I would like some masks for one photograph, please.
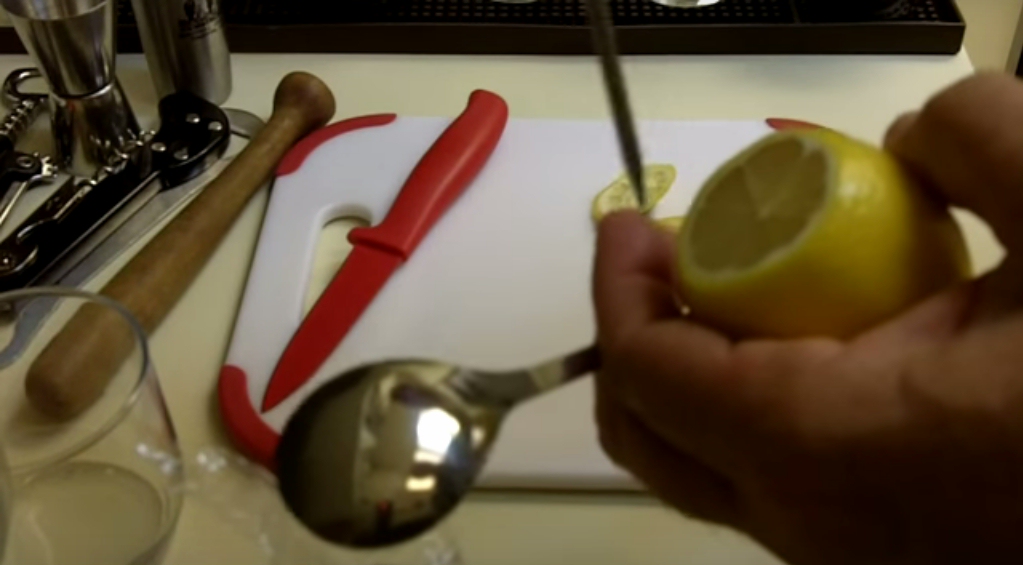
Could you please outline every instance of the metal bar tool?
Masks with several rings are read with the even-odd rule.
[[[158,95],[162,97],[181,91],[191,92],[215,104],[223,104],[230,95],[232,88],[231,61],[220,12],[219,0],[132,0],[132,6],[135,13],[145,54]]]
[[[119,153],[137,140],[139,128],[129,103],[115,75],[114,0],[0,0],[24,45],[36,62],[50,88],[50,111],[59,164],[82,176],[88,176],[117,158]]]

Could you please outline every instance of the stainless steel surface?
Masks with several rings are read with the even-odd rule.
[[[608,5],[608,0],[586,0],[587,13],[592,29],[594,47],[597,51],[617,133],[624,162],[638,202],[643,207],[646,203],[641,152],[618,54],[613,23]]]
[[[115,75],[114,0],[0,0],[25,47],[34,58],[55,94],[67,97],[86,96],[102,89],[113,81]]]
[[[319,389],[301,405],[286,427],[277,451],[278,480],[284,501],[299,520],[319,536],[338,544],[356,547],[373,547],[399,543],[430,529],[456,506],[476,481],[506,413],[518,403],[599,369],[599,355],[595,347],[527,369],[503,372],[477,371],[435,361],[400,361],[377,363],[345,372]]]
[[[222,23],[218,0],[132,0],[143,46],[157,92],[161,97],[179,91],[189,91],[219,105],[224,103],[231,93],[232,85],[230,55]]]
[[[88,96],[65,98],[55,94],[50,95],[50,107],[53,133],[60,164],[79,176],[90,177],[98,169],[117,158],[118,154],[137,140],[140,132],[139,127],[128,100],[119,83],[115,81],[103,89]]]
[[[176,187],[165,189],[160,181],[148,181],[147,185],[131,203],[107,221],[72,253],[46,274],[37,284],[44,286],[82,287],[114,260],[138,242],[155,227],[182,208],[207,184],[217,176],[244,145],[232,142],[230,151],[197,178]],[[17,361],[47,318],[56,302],[39,299],[32,302],[16,313],[17,323],[8,343],[0,352],[0,368],[6,367]],[[260,118],[246,111],[233,109],[224,109],[230,119],[232,132],[240,137],[248,139],[255,135],[265,124]]]
[[[225,108],[224,111],[229,118],[230,133],[249,139],[264,126],[263,120],[250,112],[242,110],[229,108]]]

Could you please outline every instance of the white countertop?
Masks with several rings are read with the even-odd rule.
[[[721,56],[628,58],[624,64],[638,118],[759,118],[781,115],[817,122],[876,142],[895,115],[920,105],[932,93],[972,71],[965,52],[955,57],[727,57]],[[338,117],[380,112],[452,116],[461,110],[468,92],[483,87],[502,94],[516,117],[594,118],[608,115],[596,64],[588,58],[290,55],[238,55],[234,57],[235,89],[227,105],[269,116],[274,86],[287,71],[302,69],[322,77],[332,88],[338,101]],[[481,494],[469,501],[444,527],[445,535],[456,542],[468,564],[575,563],[614,564],[769,565],[778,561],[739,535],[683,518],[645,498],[621,496],[560,496]],[[214,385],[225,352],[256,238],[266,195],[261,195],[251,204],[204,271],[152,339],[153,356],[187,458],[194,459],[197,450],[225,443],[215,408]],[[282,554],[274,562],[254,540],[259,521],[230,518],[222,505],[187,503],[166,565],[299,563],[298,553]],[[122,58],[118,73],[143,121],[155,114],[155,100],[141,57]],[[969,218],[963,219],[977,266],[985,269],[997,261],[1000,252],[987,231]],[[226,479],[217,492],[235,492],[238,501],[252,507],[256,497],[238,477]],[[29,62],[26,57],[0,56],[0,74]],[[279,547],[280,529],[269,540]]]

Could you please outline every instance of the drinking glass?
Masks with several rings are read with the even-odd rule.
[[[11,497],[11,486],[9,469],[3,456],[2,451],[0,451],[0,563],[3,563],[7,545],[7,540],[9,536],[11,514],[13,509]]]
[[[176,546],[174,552],[175,563],[203,565],[210,564],[211,544],[216,542],[226,548],[238,547],[237,565],[465,565],[455,541],[443,523],[434,531],[398,546],[371,550],[356,550],[339,547],[317,537],[291,515],[280,496],[276,478],[272,473],[228,447],[219,445],[201,447],[185,464],[188,478],[187,500],[191,528],[198,522],[203,524],[204,538],[186,547]]]
[[[0,347],[12,337],[19,316],[36,311],[41,300],[53,310],[14,363],[0,370],[0,448],[9,465],[12,507],[9,536],[3,563],[13,565],[151,565],[159,562],[174,530],[182,502],[184,486],[181,456],[175,435],[149,355],[144,331],[125,308],[108,298],[71,289],[43,288],[0,293]],[[121,336],[131,336],[134,346],[126,359],[111,371],[111,379],[96,402],[71,419],[53,417],[37,409],[26,394],[26,379],[39,377],[39,366],[32,367],[51,340],[77,311],[84,309],[123,321]],[[117,337],[113,335],[96,340],[102,345]]]

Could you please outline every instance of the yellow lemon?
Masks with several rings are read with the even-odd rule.
[[[727,162],[709,179],[695,199],[679,237],[679,278],[683,300],[696,318],[739,336],[795,337],[815,335],[847,337],[889,318],[929,295],[969,277],[970,266],[962,234],[946,208],[929,198],[888,153],[833,131],[824,129],[781,132],[768,136]]]
[[[623,174],[598,194],[593,203],[591,212],[594,222],[599,223],[606,215],[619,210],[634,209],[646,213],[650,212],[658,202],[668,193],[675,181],[677,174],[675,167],[669,164],[652,164],[644,167],[644,179],[646,200],[645,205],[642,209],[632,189],[632,184],[627,175]]]

